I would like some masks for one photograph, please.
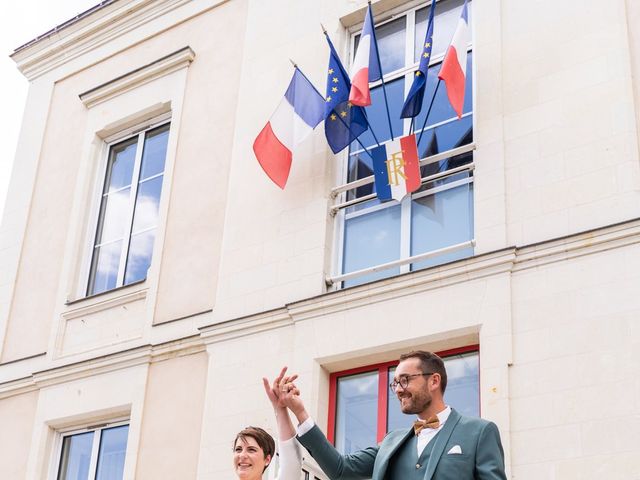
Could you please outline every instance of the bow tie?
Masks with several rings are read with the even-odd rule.
[[[439,420],[437,416],[433,416],[426,420],[418,420],[414,422],[414,429],[415,435],[419,435],[419,434],[424,428],[428,428],[435,429],[439,428],[440,424]]]

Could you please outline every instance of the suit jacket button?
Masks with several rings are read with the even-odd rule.
[[[416,469],[418,469],[422,466],[419,464],[420,463],[416,464]]]

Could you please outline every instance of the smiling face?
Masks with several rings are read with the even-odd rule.
[[[262,478],[262,473],[271,461],[271,455],[265,455],[263,450],[258,444],[254,437],[246,436],[237,439],[235,443],[233,459],[234,467],[237,477],[244,480],[258,480]]]
[[[406,414],[416,414],[422,418],[426,418],[431,414],[441,411],[444,407],[440,390],[440,375],[436,373],[429,375],[416,375],[423,373],[421,361],[417,358],[409,358],[399,363],[394,375],[397,380],[403,377],[408,377],[408,383],[406,389],[399,386],[394,390],[400,402],[401,411]]]

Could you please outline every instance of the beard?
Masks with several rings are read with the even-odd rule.
[[[401,411],[405,414],[418,414],[426,410],[432,404],[432,398],[430,394],[426,392],[413,393],[405,392],[398,397],[400,402]]]

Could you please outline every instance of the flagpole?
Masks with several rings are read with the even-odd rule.
[[[295,69],[305,78],[320,97],[325,98],[317,89],[310,80],[291,58],[289,59]],[[362,148],[369,156],[373,160],[372,154],[368,150],[362,143],[357,136],[355,139]],[[346,123],[340,116],[340,115],[336,113],[337,117],[347,129],[347,130],[351,131],[350,127]],[[325,121],[326,123],[326,118]],[[368,119],[367,122],[368,124]],[[374,137],[375,139],[375,134]],[[335,110],[334,111],[335,114]]]
[[[436,87],[426,114],[425,119],[422,126],[420,134],[418,138],[417,145],[419,145],[419,143],[424,132],[425,127],[431,110],[439,87],[441,82],[441,80],[439,77]]]
[[[386,89],[383,72],[378,49],[377,38],[375,34],[375,28],[373,20],[373,16],[371,8],[371,0],[368,0],[368,14],[371,15],[371,23],[374,33],[373,38],[374,38],[376,54],[377,59],[380,70],[380,78],[382,85],[388,122],[391,138],[393,140],[395,140],[392,127],[389,107]]]

